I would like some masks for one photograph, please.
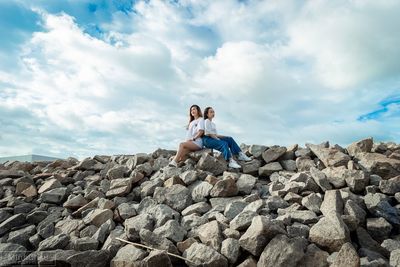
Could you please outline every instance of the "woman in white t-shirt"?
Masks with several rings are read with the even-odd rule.
[[[177,153],[173,159],[169,164],[176,167],[179,162],[183,160],[188,153],[199,150],[203,148],[202,137],[204,133],[204,119],[203,119],[200,107],[197,105],[191,105],[189,112],[189,123],[187,127],[187,132],[186,141],[180,143]]]
[[[236,155],[238,160],[248,161],[252,160],[247,155],[243,153],[238,145],[232,137],[228,136],[219,135],[217,132],[215,123],[211,120],[215,117],[215,111],[211,107],[207,107],[204,112],[205,126],[205,133],[203,137],[203,143],[206,148],[210,148],[215,149],[219,151],[223,154],[225,160],[229,162],[229,167],[234,168],[240,168],[241,166],[234,160],[232,155]]]

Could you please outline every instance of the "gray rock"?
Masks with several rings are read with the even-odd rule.
[[[251,175],[247,174],[241,174],[239,178],[236,183],[240,194],[246,194],[246,195],[250,194],[255,185],[257,178]]]
[[[333,262],[331,266],[332,267],[340,267],[344,266],[349,267],[356,267],[360,266],[360,259],[358,255],[356,250],[354,248],[351,243],[347,242],[347,243],[343,244]]]
[[[181,212],[182,216],[184,216],[192,214],[197,214],[202,215],[207,212],[211,209],[211,207],[208,203],[204,202],[199,202],[189,206],[186,208]]]
[[[362,208],[354,201],[350,199],[348,199],[344,207],[344,214],[347,215],[351,216],[355,218],[356,218],[357,224],[363,224],[365,221],[366,213],[363,208]]]
[[[400,249],[399,249],[392,251],[390,255],[390,266],[400,266]]]
[[[133,266],[140,266],[138,263],[139,262],[145,258],[148,254],[146,251],[139,248],[131,244],[127,244],[120,248],[115,256],[111,261],[110,266],[116,267]],[[137,265],[135,265],[136,263],[137,262]]]
[[[367,221],[366,225],[368,233],[376,240],[382,242],[383,240],[388,238],[393,228],[391,224],[383,218],[381,217],[379,218],[368,218]]]
[[[309,246],[308,244],[304,257],[299,261],[297,266],[300,267],[307,267],[311,266],[316,267],[328,267],[329,265],[327,259],[329,257],[329,253],[320,249],[314,244],[310,244]]]
[[[359,244],[361,248],[369,250],[375,253],[379,254],[383,257],[389,257],[389,251],[384,248],[376,241],[375,241],[363,227],[358,227],[356,230],[357,239]],[[362,256],[360,253],[359,251],[360,256]]]
[[[234,179],[228,178],[227,179],[221,180],[218,181],[211,190],[210,192],[210,196],[213,197],[229,197],[234,196],[238,194],[238,188]]]
[[[108,220],[113,218],[113,212],[109,209],[95,209],[91,211],[83,218],[84,223],[87,224],[92,224],[98,227],[99,227],[105,222]]]
[[[166,252],[164,251],[158,251],[154,250],[149,253],[149,255],[144,259],[143,260],[143,265],[147,267],[173,267],[173,265],[170,258]]]
[[[161,187],[157,187],[154,193],[154,199],[155,199],[161,204],[165,204],[169,206],[175,210],[180,212],[180,211],[184,210],[187,206],[191,205],[193,201],[190,195],[189,189],[184,186],[179,184],[175,184],[170,187],[166,188]]]
[[[265,248],[261,255],[259,260],[257,264],[258,267],[276,267],[297,266],[297,263],[303,258],[304,254],[304,250],[307,245],[307,241],[302,238],[289,238],[284,235],[278,235],[272,239]]]
[[[267,146],[259,145],[251,145],[249,148],[249,150],[250,154],[254,156],[256,158],[261,158],[263,152],[268,148]]]
[[[110,258],[110,252],[106,250],[88,250],[86,251],[80,252],[72,255],[67,258],[67,261],[73,266],[101,267],[104,267],[108,266],[109,256]]]
[[[173,219],[175,220],[179,220],[180,218],[180,214],[176,211],[170,207],[164,204],[159,204],[152,207],[150,207],[147,212],[148,214],[152,216],[155,221],[155,227],[157,227],[161,226],[169,220]]]
[[[154,230],[153,232],[158,235],[162,237],[166,238],[174,242],[179,242],[183,240],[187,233],[187,231],[175,220],[169,220],[163,225],[155,229]]]
[[[315,243],[321,247],[327,248],[329,252],[339,251],[342,245],[350,240],[349,231],[346,225],[341,218],[335,211],[331,211],[324,217],[319,220],[316,224],[311,227],[309,234],[309,238],[311,242]]]
[[[397,176],[387,180],[381,180],[379,183],[379,188],[382,193],[386,194],[393,195],[399,192],[400,192],[400,175]]]
[[[400,174],[400,160],[394,159],[389,158],[382,154],[376,153],[370,153],[360,152],[356,156],[358,163],[362,169],[372,174],[376,174],[380,176],[384,179],[388,179],[396,176]]]
[[[311,176],[321,189],[324,192],[328,190],[332,189],[332,187],[327,178],[325,174],[321,171],[314,167],[311,167],[310,170]]]
[[[99,244],[98,240],[88,237],[84,237],[82,238],[78,238],[71,240],[71,246],[74,250],[78,251],[97,250]]]
[[[110,198],[118,196],[124,196],[128,194],[131,191],[132,187],[132,178],[112,178],[109,190],[107,190],[106,195],[109,199]]]
[[[364,200],[366,206],[369,212],[373,214],[374,216],[378,217],[382,217],[384,218],[391,223],[395,225],[400,225],[400,222],[399,213],[397,209],[391,206],[387,200],[382,200],[379,194],[373,194],[369,193],[365,195]]]
[[[55,188],[42,193],[40,197],[43,202],[45,202],[57,204],[61,204],[65,199],[67,195],[67,188],[65,187],[61,187],[59,188]]]
[[[347,164],[350,159],[350,157],[336,148],[329,148],[319,145],[310,144],[306,144],[307,147],[322,161],[325,166],[326,167],[330,167],[347,166]]]
[[[108,220],[101,225],[92,236],[92,238],[96,240],[100,243],[104,243],[107,237],[110,233],[115,227],[115,223],[112,219]]]
[[[0,243],[0,266],[15,266],[20,264],[20,263],[29,253],[25,247],[21,245],[13,243]]]
[[[201,170],[210,172],[214,174],[215,175],[219,175],[223,173],[223,172],[227,170],[227,164],[221,160],[217,159],[212,156],[208,154],[203,154],[198,162],[197,167]]]
[[[280,163],[284,170],[291,171],[296,171],[297,169],[296,161],[291,159],[287,160],[280,161]]]
[[[179,175],[179,176],[183,182],[187,185],[189,185],[196,181],[196,180],[200,178],[198,178],[198,172],[193,170],[188,170]]]
[[[7,243],[13,243],[21,245],[25,247],[28,247],[29,245],[29,237],[35,234],[36,232],[36,228],[34,225],[30,225],[20,229],[10,232],[7,241]]]
[[[320,213],[320,209],[322,202],[321,194],[317,193],[312,193],[302,198],[301,203],[301,204],[309,210],[310,210],[316,213]]]
[[[358,193],[362,193],[365,189],[366,185],[367,187],[369,183],[369,175],[364,172],[365,171],[357,170],[346,170],[344,173],[345,180],[347,185],[353,192]]]
[[[344,214],[343,213],[344,204],[339,190],[329,190],[325,192],[324,199],[321,205],[320,209],[323,215],[327,216],[327,215],[330,211],[334,211],[340,215]]]
[[[70,209],[77,209],[87,204],[89,202],[80,194],[68,199],[65,203],[64,201],[63,207]]]
[[[221,254],[225,256],[231,264],[232,264],[236,263],[240,253],[240,245],[238,240],[233,238],[227,238],[222,242],[221,249]]]
[[[278,234],[285,234],[286,232],[279,223],[271,220],[264,216],[255,216],[252,220],[250,227],[246,231],[239,240],[240,246],[255,256],[259,256],[262,252],[267,243]]]
[[[139,233],[141,243],[154,248],[167,251],[170,253],[177,254],[179,253],[177,248],[172,241],[169,240],[146,229],[141,229]]]
[[[389,239],[385,239],[381,244],[381,246],[390,252],[392,252],[394,250],[400,249],[400,240]]]
[[[245,174],[257,175],[260,167],[261,165],[261,161],[257,159],[253,159],[253,160],[246,162],[239,162],[239,163],[242,167],[242,172]]]
[[[12,216],[3,221],[0,225],[0,236],[1,236],[8,232],[14,227],[16,227],[24,224],[26,220],[26,218],[25,214],[16,214]]]
[[[48,180],[39,188],[37,192],[40,194],[41,194],[52,189],[56,188],[63,187],[63,186],[60,181],[54,178],[49,180]]]
[[[126,166],[119,166],[117,165],[108,170],[108,171],[106,175],[109,179],[117,179],[125,177],[129,172],[129,168]]]
[[[283,170],[283,169],[280,163],[278,162],[270,162],[263,166],[259,168],[259,169],[258,173],[260,177],[269,177],[272,173],[277,172]]]
[[[373,146],[373,138],[371,137],[364,139],[353,143],[351,144],[347,147],[347,151],[349,155],[354,156],[358,153],[363,152],[371,152],[371,150]]]
[[[124,221],[124,223],[126,235],[129,239],[133,241],[137,241],[139,238],[139,233],[141,229],[147,229],[151,231],[153,230],[154,226],[154,222],[153,217],[148,214],[143,213],[145,214],[140,214],[134,217],[128,219]]]
[[[244,211],[240,213],[235,217],[235,218],[231,220],[230,224],[229,224],[232,229],[241,231],[247,229],[250,225],[254,217],[257,216],[257,213],[253,211]]]
[[[268,163],[276,160],[283,155],[287,151],[286,147],[273,146],[266,150],[262,153],[262,158],[264,159],[265,163]]]
[[[207,198],[210,194],[210,192],[213,187],[214,186],[205,181],[197,181],[197,182],[191,185],[190,190],[191,196],[194,202],[202,202],[206,200],[206,196]]]
[[[135,204],[131,203],[123,203],[119,205],[117,209],[118,211],[118,213],[121,219],[125,220],[136,215],[137,214],[135,208]]]
[[[224,212],[224,216],[230,220],[231,220],[244,210],[243,209],[249,204],[247,202],[240,200],[238,201],[234,201],[228,204],[225,209]]]
[[[206,245],[211,247],[217,251],[220,251],[221,247],[221,244],[223,240],[223,237],[220,225],[219,224],[216,220],[212,221],[200,226],[196,231],[202,243]]]
[[[183,257],[187,258],[186,264],[190,266],[216,267],[228,267],[228,260],[214,249],[210,247],[200,243],[194,243],[183,253]],[[194,264],[190,263],[194,261]]]
[[[346,186],[345,173],[347,172],[347,168],[344,166],[341,166],[337,167],[328,167],[322,170],[322,171],[326,176],[330,184],[331,184],[336,188],[341,188]]]
[[[45,239],[39,243],[38,251],[39,250],[40,251],[47,250],[62,249],[66,247],[68,245],[70,238],[69,236],[63,233],[61,233],[61,234],[49,237],[50,238]]]

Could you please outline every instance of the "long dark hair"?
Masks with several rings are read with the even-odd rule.
[[[211,108],[212,110],[212,107],[206,107],[204,111],[204,119],[208,119],[208,113]]]
[[[194,116],[191,115],[191,111],[192,107],[195,107],[197,110],[199,117],[202,117],[202,113],[200,108],[199,106],[194,104],[195,105],[190,106],[189,111],[189,120],[188,124],[186,128],[188,129],[189,127],[190,121],[191,123],[194,119]]]

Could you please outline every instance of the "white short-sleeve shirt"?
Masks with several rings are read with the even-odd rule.
[[[199,118],[190,122],[187,132],[187,139],[190,139],[195,137],[199,130],[204,130],[205,128],[204,121],[203,117],[199,117]],[[202,148],[203,146],[202,139],[200,136],[193,141],[197,145]]]
[[[206,119],[205,122],[205,134],[213,134],[217,135],[217,131],[215,123],[208,119]]]

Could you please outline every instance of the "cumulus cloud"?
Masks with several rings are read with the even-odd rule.
[[[399,4],[395,1],[337,1],[333,3],[314,1],[301,4],[296,1],[190,1],[169,2],[153,0],[136,2],[131,7],[112,11],[110,18],[96,23],[102,34],[88,34],[86,25],[68,12],[52,13],[47,6],[34,6],[34,10],[41,18],[42,30],[36,31],[21,46],[19,53],[20,66],[15,72],[0,68],[0,119],[3,129],[0,135],[0,154],[9,155],[29,153],[50,154],[61,157],[72,156],[81,158],[95,154],[109,154],[149,152],[159,147],[174,148],[183,137],[188,107],[193,103],[214,107],[217,113],[216,121],[221,133],[235,136],[239,142],[289,145],[293,143],[318,142],[328,140],[345,145],[359,138],[372,135],[379,140],[400,140],[399,132],[398,104],[389,105],[382,116],[360,121],[359,117],[380,108],[380,103],[388,97],[398,96],[400,57],[397,47],[400,42],[397,32]]]

